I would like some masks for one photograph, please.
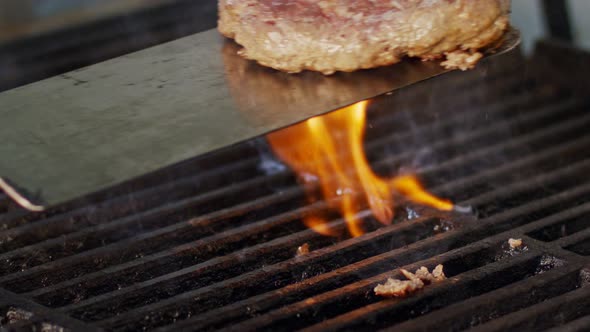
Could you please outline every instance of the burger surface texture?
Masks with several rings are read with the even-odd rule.
[[[235,40],[243,48],[239,53],[246,58],[256,61],[265,66],[292,73],[309,70],[330,74],[336,71],[351,71],[394,64],[406,56],[420,58],[425,60],[442,59],[445,67],[465,69],[472,67],[482,55],[477,51],[497,43],[508,28],[510,0],[261,0],[220,0],[218,29],[224,35]]]

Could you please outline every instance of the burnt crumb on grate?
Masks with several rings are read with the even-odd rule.
[[[0,322],[0,326],[26,321],[30,321],[34,315],[32,312],[19,308],[11,306],[2,311],[2,316]]]
[[[307,254],[310,252],[310,248],[308,243],[305,243],[303,244],[297,248],[296,255],[296,257],[302,256]]]
[[[508,241],[508,243],[511,249],[516,249],[521,247],[523,243],[522,239],[516,239],[510,238]]]
[[[498,261],[506,258],[515,256],[521,253],[529,250],[528,246],[524,243],[522,239],[509,238],[506,242],[502,243],[500,252],[496,256],[495,260]]]
[[[386,283],[377,285],[374,289],[376,295],[387,297],[405,297],[424,287],[429,284],[442,281],[446,279],[446,277],[443,271],[443,265],[438,264],[431,273],[426,267],[422,266],[414,273],[412,273],[404,269],[401,269],[401,273],[409,280],[402,280],[389,278]]]
[[[579,275],[580,283],[581,287],[586,287],[590,286],[590,268],[586,268],[581,270]]]
[[[434,225],[433,230],[436,233],[444,233],[453,230],[455,227],[455,225],[451,222],[443,220],[441,220],[439,224]]]
[[[10,306],[0,310],[0,331],[28,331],[51,332],[65,332],[70,330],[58,325],[48,322],[40,320],[34,313],[14,306]]]
[[[35,324],[33,327],[33,331],[46,332],[64,332],[69,331],[71,330],[65,329],[63,327],[48,323],[44,322],[41,323]]]
[[[424,282],[428,283],[427,284],[444,280],[446,279],[446,277],[443,270],[443,265],[438,264],[433,270],[431,274],[426,267],[422,267],[416,271],[414,275]],[[406,275],[406,273],[403,274]]]

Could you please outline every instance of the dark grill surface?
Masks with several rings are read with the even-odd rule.
[[[304,227],[301,216],[324,213],[334,228],[345,230],[345,222],[328,209],[326,201],[307,202],[304,192],[318,190],[317,185],[299,186],[293,172],[275,160],[262,138],[204,156],[40,214],[29,214],[15,207],[5,196],[0,196],[0,325],[7,330],[98,330],[131,331],[157,329],[173,331],[194,330],[335,330],[456,331],[470,329],[489,331],[559,329],[582,330],[590,325],[590,177],[590,123],[589,102],[548,79],[527,75],[538,70],[529,66],[510,67],[489,64],[471,72],[449,74],[376,99],[370,108],[365,147],[373,169],[386,176],[402,168],[414,168],[428,190],[471,209],[471,213],[444,213],[400,202],[393,225],[380,227],[367,210],[361,211],[368,233],[356,238],[322,236]],[[384,299],[374,295],[372,288],[390,277],[400,277],[399,267],[414,270],[421,266],[433,267],[443,263],[447,279],[404,299]],[[523,238],[522,249],[509,249],[508,238]],[[296,257],[296,249],[308,242],[311,253]]]

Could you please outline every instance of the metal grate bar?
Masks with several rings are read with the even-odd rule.
[[[126,257],[135,258],[136,252],[146,252],[146,247],[152,245],[152,250],[157,250],[153,243],[157,232],[167,249],[175,241],[184,242],[196,236],[197,240],[165,252],[160,254],[158,258],[162,258],[163,254],[171,257],[183,253],[195,260],[201,260],[212,257],[215,251],[223,247],[227,250],[235,245],[245,246],[252,245],[252,239],[256,240],[258,235],[274,229],[277,236],[290,232],[296,227],[301,228],[298,218],[308,213],[315,213],[327,208],[326,203],[319,203],[310,205],[262,220],[219,233],[215,233],[215,228],[210,225],[212,223],[229,221],[225,218],[219,218],[213,219],[203,218],[187,223],[181,230],[172,232],[168,228],[136,236],[137,242],[133,247],[133,251],[130,251],[131,244],[120,243],[121,247],[126,249],[124,254],[111,251],[112,247],[101,247],[93,251],[88,251],[78,256],[75,261],[69,258],[43,265],[46,270],[48,266],[58,268],[71,265],[85,259],[87,255],[100,253],[102,261],[106,264],[109,257],[105,253],[113,253],[112,259],[116,264],[117,260],[125,262],[131,259]],[[8,278],[3,282],[7,284],[13,284],[6,281],[15,280],[16,285],[20,285],[24,274],[28,274],[26,270],[18,279]],[[30,282],[25,285],[21,285],[19,289],[25,290],[37,286],[36,283]],[[198,257],[193,256],[198,253]],[[96,266],[96,270],[101,268]],[[206,233],[201,234],[204,230]]]
[[[186,223],[192,208],[208,209],[212,210],[215,206],[212,201],[231,206],[234,200],[240,200],[243,194],[247,193],[250,199],[274,192],[267,184],[289,178],[288,174],[279,174],[271,176],[263,176],[201,195],[165,205],[156,209],[137,214],[102,225],[87,228],[75,233],[68,237],[68,241],[74,243],[78,240],[82,241],[90,235],[95,237],[99,234],[110,234],[115,239],[119,240],[125,238],[133,237],[135,232],[127,227],[134,226],[144,230],[154,229],[149,235],[143,234],[134,237],[140,239],[150,236],[160,235],[172,231],[168,228],[160,228],[164,226],[169,226],[175,230],[182,227],[190,228],[190,221]],[[54,238],[28,246],[0,255],[0,259],[12,261],[25,257],[30,259],[30,254],[36,252],[63,245],[63,238]],[[0,268],[4,273],[19,270],[20,266],[6,266],[5,269]],[[99,247],[94,251],[107,253],[111,247]],[[57,264],[56,260],[46,264]],[[119,241],[112,245],[122,245]],[[34,267],[24,272],[28,274]],[[219,199],[231,196],[232,199]],[[120,235],[122,226],[125,232]],[[96,246],[103,245],[105,243],[97,243]],[[88,255],[89,251],[85,251],[83,255]],[[0,282],[7,279],[3,277]],[[79,251],[83,248],[75,248]],[[69,259],[75,256],[70,256]]]
[[[574,208],[566,213],[562,213],[540,220],[534,224],[538,226],[548,222],[552,222],[554,223],[577,214],[581,214],[590,212],[590,204],[586,204],[578,208]],[[300,308],[284,307],[281,312],[292,315],[298,314],[297,320],[301,320],[304,311]],[[322,300],[312,300],[308,299],[303,301],[298,304],[304,306],[308,305],[329,306],[334,305],[334,303],[326,303]],[[349,288],[346,286],[339,291],[335,289],[334,294],[342,294],[347,297],[347,300],[343,300],[343,302],[356,302],[349,297],[351,293]],[[253,321],[268,322],[277,322],[278,317],[273,316],[273,317],[264,318],[263,316],[258,316]],[[502,239],[505,241],[509,236],[508,234],[502,234],[494,237],[495,240],[488,240],[484,241],[487,243],[491,242],[496,243]],[[441,255],[436,258],[436,262],[445,264],[443,259],[444,255]],[[197,320],[196,319],[188,323],[181,325],[188,327]],[[252,308],[260,308],[259,304],[250,303]],[[341,317],[333,324],[339,324],[343,323],[342,317]],[[268,328],[268,326],[261,326],[253,325],[252,328]],[[247,325],[239,324],[240,328],[245,328]],[[410,250],[421,250],[417,248],[407,248]],[[318,312],[320,308],[317,308],[311,311]],[[478,227],[487,228],[486,224]],[[391,262],[397,262],[397,259],[392,259]],[[367,286],[366,289],[372,288],[372,286]],[[276,293],[273,297],[279,298]],[[489,221],[481,221],[484,223],[489,223]],[[260,313],[251,312],[252,315]],[[478,241],[480,239],[473,239],[474,241]],[[478,245],[483,242],[479,242],[475,245]],[[290,327],[293,322],[289,322]],[[443,242],[441,245],[446,246]],[[469,233],[469,230],[464,231]],[[524,242],[528,245],[530,243]],[[420,265],[427,265],[424,263]],[[493,271],[495,269],[488,269]],[[465,248],[470,248],[469,246]],[[463,289],[468,289],[464,287]],[[530,227],[531,225],[526,226]]]
[[[185,244],[178,246],[122,264],[114,266],[76,278],[67,280],[57,284],[39,289],[28,294],[35,297],[64,288],[69,288],[93,278],[102,277],[114,278],[118,272],[122,272],[128,269],[132,270],[136,268],[141,268],[145,264],[152,266],[152,264],[161,265],[156,261],[176,255],[181,257],[183,253],[188,252],[193,248],[194,242],[190,242]],[[207,223],[230,218],[243,216],[249,211],[263,208],[272,204],[277,204],[302,194],[303,188],[297,187],[287,191],[283,191],[280,196],[275,194],[267,196],[232,207],[231,209],[218,211],[193,219],[189,221],[190,227],[180,229],[188,231],[192,228],[201,226],[206,227]],[[169,262],[169,260],[164,261]]]
[[[468,154],[462,155],[434,166],[427,167],[420,170],[422,174],[437,171],[444,167],[451,169],[456,169],[469,161],[480,159],[485,159],[485,157],[495,153],[506,153],[512,149],[516,152],[523,152],[515,149],[519,147],[527,146],[534,143],[538,140],[545,142],[543,139],[563,139],[575,141],[579,138],[582,143],[586,142],[587,136],[580,137],[574,130],[579,128],[579,123],[586,124],[586,121],[590,121],[590,115],[578,121],[573,119],[548,128],[543,128],[521,136],[515,137],[507,143],[502,143],[494,144],[489,147],[482,148]],[[548,154],[545,150],[539,153],[532,153],[528,159],[539,159],[546,158]],[[448,190],[445,187],[455,186],[454,182],[440,189],[442,193]],[[472,182],[474,177],[461,180],[464,182]],[[572,143],[576,145],[583,146],[583,144],[576,142]],[[526,163],[526,159],[521,159],[520,163]],[[485,179],[488,180],[491,175],[487,175]],[[547,150],[558,148],[548,147]],[[494,170],[489,170],[492,175]],[[570,134],[575,137],[567,137]],[[511,166],[517,163],[511,162]],[[556,135],[562,135],[557,138]]]
[[[545,253],[543,261],[545,265],[557,267],[565,264],[563,268],[545,273],[546,269],[541,270],[540,274],[530,280],[520,282],[510,286],[500,288],[492,293],[474,297],[448,307],[394,326],[388,326],[387,331],[401,330],[406,331],[425,331],[435,328],[443,330],[461,330],[478,325],[516,311],[571,291],[581,287],[583,280],[580,269],[587,263],[577,256],[562,250],[558,247],[548,246],[542,242],[520,235],[525,232],[543,227],[549,224],[554,224],[570,217],[566,215],[561,219],[549,218],[511,230],[505,233],[504,237],[522,238],[526,247],[533,247]],[[584,209],[576,209],[575,215],[587,215],[590,211],[586,206]],[[563,261],[554,257],[563,257]]]
[[[590,231],[590,222],[586,217],[582,217],[580,218],[573,218],[560,223],[546,226],[528,233],[527,235],[537,240],[545,242],[556,242],[562,245],[567,245],[579,241],[588,237],[587,231]]]
[[[590,169],[590,160],[584,160],[567,165],[564,167],[526,179],[511,183],[495,191],[492,191],[470,198],[462,203],[472,207],[485,206],[485,204],[497,199],[516,195],[517,194],[527,193],[532,190],[538,190],[535,188],[541,188],[550,184],[566,180],[571,177],[581,174]]]
[[[526,234],[529,234],[540,229],[562,224],[567,223],[568,221],[581,219],[587,217],[590,212],[589,208],[586,204],[582,204],[567,211],[562,212],[563,219],[556,220],[550,219],[544,220],[530,224],[525,225],[515,230],[515,232]],[[579,239],[571,237],[562,238],[560,241],[556,241],[557,243],[561,242],[565,244],[578,240]],[[543,242],[533,238],[531,238],[527,235],[524,235],[531,241],[537,242],[541,244],[538,246],[543,246]],[[559,248],[559,246],[551,246],[551,248]],[[582,234],[582,232],[576,234]],[[586,231],[583,232],[587,233]]]
[[[558,101],[554,103],[536,110],[520,114],[512,108],[519,104],[520,100],[516,100],[514,105],[509,104],[507,108],[505,104],[502,104],[496,108],[491,106],[487,107],[485,111],[495,111],[499,113],[503,110],[507,111],[512,110],[511,114],[504,118],[495,121],[493,125],[489,126],[482,126],[481,130],[476,130],[465,133],[459,137],[451,137],[450,140],[442,140],[429,145],[433,149],[447,146],[451,143],[453,144],[463,143],[482,138],[495,133],[502,133],[514,123],[534,125],[550,119],[558,118],[561,120],[573,119],[577,113],[573,111],[565,117],[563,115],[565,109],[577,109],[579,110],[588,104],[575,100]],[[460,122],[465,120],[465,116],[460,116],[453,118],[456,121],[448,123],[444,120],[407,134],[401,134],[406,136],[401,136],[399,140],[403,142],[412,136],[416,135],[420,136],[432,131],[436,128],[444,129],[446,124],[454,126],[460,125]],[[390,137],[396,137],[398,135],[395,131]],[[415,151],[409,151],[406,153],[415,153]],[[544,122],[548,125],[555,124]]]
[[[567,247],[586,240],[590,239],[590,227],[582,231],[580,231],[572,235],[565,236],[555,241],[557,244],[563,247]],[[588,219],[584,219],[584,221],[586,220]]]
[[[505,316],[500,319],[494,320],[476,327],[471,331],[505,331],[518,329],[521,330],[530,330],[532,331],[555,326],[565,323],[586,315],[590,314],[590,287],[583,287],[579,289],[554,298],[538,304]],[[555,316],[556,311],[561,314]]]
[[[1,232],[0,237],[4,239],[11,239],[0,246],[1,251],[14,250],[37,242],[82,230],[100,224],[104,224],[104,220],[111,220],[124,217],[151,208],[160,206],[205,192],[211,187],[211,180],[215,180],[218,187],[229,185],[234,181],[244,178],[246,174],[253,174],[258,162],[255,158],[246,161],[233,164],[228,167],[221,167],[217,170],[203,173],[193,177],[167,183],[161,186],[138,192],[93,206],[89,206],[39,221],[25,223]],[[223,181],[217,180],[225,176]]]
[[[403,130],[405,131],[392,130],[390,126],[386,126],[388,135],[384,137],[379,137],[367,143],[366,147],[369,154],[374,150],[390,144],[394,140],[401,142],[408,141],[415,137],[441,137],[440,133],[444,133],[447,130],[457,127],[458,124],[477,120],[482,115],[469,108],[466,108],[460,112],[454,112],[447,117],[430,124],[420,126],[412,131]],[[483,122],[477,121],[473,129],[483,129],[480,131],[474,130],[472,134],[454,142],[455,143],[466,142],[470,139],[478,139],[491,134],[501,129],[505,129],[517,116],[515,109],[522,110],[522,109],[529,110],[536,106],[531,103],[531,97],[525,94],[512,97],[501,103],[493,103],[483,106],[482,111],[496,116],[501,115],[505,117],[495,123],[492,128],[483,124]],[[535,121],[548,117],[560,115],[559,108],[570,108],[581,107],[581,103],[572,100],[568,101],[556,100],[552,98],[540,98],[545,100],[545,105],[555,105],[544,109],[531,111],[524,120]],[[448,141],[444,140],[430,146],[435,149],[449,146]],[[406,151],[405,156],[410,157],[416,151]],[[393,123],[396,121],[396,117],[389,117]],[[386,122],[380,118],[376,123]]]
[[[123,316],[115,317],[111,319],[100,322],[106,326],[120,325],[124,325],[134,321],[133,317],[139,320],[144,317],[146,312],[161,312],[168,307],[174,307],[178,308],[181,300],[191,300],[196,297],[204,297],[204,290],[197,290],[195,291],[187,292],[155,304],[141,308],[141,311],[133,311]],[[242,279],[230,280],[217,284],[218,288],[210,290],[210,293],[222,296],[228,291],[233,291],[235,287],[230,282],[236,284],[243,285]],[[515,213],[507,215],[504,222],[513,222],[518,219],[513,218],[515,215],[524,214],[540,209],[537,202],[529,204],[513,211],[522,210],[519,214]],[[482,225],[479,229],[484,230],[490,230],[490,226],[501,222],[494,218],[477,222]],[[563,193],[550,198],[544,201],[543,207],[550,206],[554,198],[558,198],[570,200],[572,196]],[[483,235],[480,237],[474,237],[470,236],[474,241],[478,239],[483,238],[488,235]],[[588,193],[590,186],[586,185],[582,191]],[[255,284],[249,284],[249,289],[259,287]],[[259,282],[262,278],[257,277],[254,280]],[[437,243],[437,248],[445,245]],[[337,251],[341,256],[346,253]],[[274,272],[268,268],[267,272]],[[293,266],[289,269],[293,272]],[[199,307],[198,302],[194,306]],[[533,210],[531,207],[537,207]],[[466,234],[460,234],[464,237]],[[122,321],[127,323],[123,324]],[[233,299],[237,301],[239,299]],[[489,234],[489,232],[484,233]]]
[[[443,197],[445,193],[449,193],[460,188],[465,188],[471,185],[482,183],[496,178],[500,184],[504,178],[497,175],[514,172],[524,167],[533,165],[545,161],[549,161],[557,156],[578,152],[585,149],[584,143],[590,142],[590,134],[577,140],[549,147],[541,153],[526,155],[513,161],[494,168],[486,169],[479,173],[464,177],[455,181],[442,184],[436,188],[436,192]],[[456,165],[456,160],[453,161],[441,163],[441,167],[437,169],[430,169],[420,170],[419,173],[422,176],[428,176],[436,171],[440,171],[444,167],[453,169]],[[472,159],[468,155],[465,159]],[[508,176],[506,179],[510,179]]]
[[[408,263],[412,260],[423,255],[437,255],[444,251],[467,234],[451,232],[443,234],[439,234],[436,238],[420,241],[420,246],[410,246],[401,252],[394,251],[336,270],[306,280],[305,287],[297,284],[286,287],[282,289],[258,296],[220,308],[187,320],[186,327],[194,326],[201,329],[208,325],[217,322],[226,322],[249,313],[254,314],[254,311],[250,312],[245,308],[258,308],[259,311],[263,311],[267,308],[275,307],[291,298],[296,299],[307,294],[314,294],[322,289],[340,284],[339,279],[354,278],[357,274],[364,275],[369,274],[371,270],[379,269],[371,266],[384,266],[384,262],[393,262]],[[483,223],[483,228],[487,229],[496,224],[501,224],[513,220],[517,220],[518,215],[531,215],[543,208],[534,202],[529,204],[530,208],[512,213],[505,213],[503,218],[492,217],[489,221],[483,220],[477,223]],[[580,195],[589,195],[590,185],[586,185],[569,192],[552,196],[545,199],[546,207],[563,202],[570,202]],[[587,213],[588,205],[585,209],[575,210],[566,215],[558,215],[538,221],[534,225],[546,223],[550,224],[567,217],[571,217],[580,214]],[[469,241],[478,241],[481,237],[474,237]],[[469,233],[471,229],[467,229],[465,233]]]
[[[286,260],[295,256],[297,248],[305,243],[310,244],[315,248],[320,249],[330,244],[331,240],[311,230],[307,230],[261,244],[227,255],[208,260],[204,263],[182,269],[144,282],[136,283],[131,287],[98,296],[60,308],[61,311],[68,311],[79,316],[88,310],[95,311],[94,304],[100,303],[100,307],[106,306],[105,302],[110,301],[109,310],[113,311],[118,310],[117,305],[123,305],[127,308],[132,307],[132,302],[136,299],[140,301],[136,306],[156,301],[154,299],[169,297],[173,289],[187,289],[204,287],[219,281],[233,277],[262,267],[271,264]],[[335,220],[327,225],[336,230],[345,230],[345,224],[343,220]],[[166,295],[159,295],[153,288],[165,287]]]
[[[302,301],[270,312],[240,323],[239,327],[240,331],[255,331],[261,329],[274,329],[285,324],[296,329],[302,328],[315,321],[320,321],[348,310],[348,314],[338,316],[333,320],[326,320],[324,325],[320,325],[317,330],[332,330],[340,328],[355,328],[354,322],[359,322],[358,317],[362,317],[372,322],[381,320],[388,323],[393,322],[384,317],[385,315],[407,319],[412,316],[411,312],[416,308],[416,313],[431,309],[453,301],[458,301],[466,297],[482,292],[489,291],[522,279],[529,273],[534,272],[540,258],[538,252],[532,250],[507,260],[500,260],[484,266],[473,269],[468,266],[466,270],[456,274],[449,274],[450,280],[426,289],[423,294],[400,301],[382,301],[372,293],[372,289],[379,283],[383,282],[393,274],[388,272],[379,275],[332,291],[317,295]],[[436,258],[403,267],[412,271],[421,266],[433,267],[435,263],[447,264],[447,257],[441,255]],[[462,287],[463,292],[456,292],[456,286]],[[392,276],[400,278],[401,274],[397,273]],[[360,306],[365,306],[359,309],[350,311]],[[236,326],[227,330],[236,330]],[[398,310],[392,312],[394,308]]]
[[[558,245],[568,250],[584,256],[590,256],[590,228],[570,236],[561,239],[556,241]]]
[[[531,83],[525,84],[531,86],[531,90],[525,90],[521,93],[515,94],[515,90],[523,89],[522,78],[508,77],[506,82],[502,82],[499,86],[489,88],[493,92],[482,95],[470,96],[465,100],[457,100],[456,95],[451,96],[445,95],[432,97],[431,90],[424,89],[431,94],[427,94],[422,91],[421,95],[401,96],[405,98],[410,98],[420,101],[419,105],[410,105],[413,110],[432,106],[428,102],[433,99],[437,100],[436,107],[443,108],[445,104],[452,104],[453,111],[446,117],[433,122],[429,119],[417,119],[416,127],[411,129],[406,126],[399,126],[396,112],[401,110],[396,109],[396,102],[387,102],[378,110],[394,108],[393,114],[386,112],[377,112],[378,119],[372,119],[373,112],[370,108],[368,114],[371,127],[370,132],[372,136],[379,136],[392,132],[401,139],[405,139],[417,134],[430,134],[434,128],[438,130],[451,127],[459,121],[470,121],[481,118],[481,114],[473,110],[474,104],[487,112],[501,114],[508,116],[515,115],[510,110],[523,108],[530,109],[544,105],[555,103],[559,100],[565,100],[564,96],[560,96],[557,91],[552,90],[544,91],[542,87]],[[498,95],[506,98],[502,103],[498,103]],[[379,138],[374,142],[368,144],[378,144]],[[378,100],[377,105],[381,106]]]
[[[250,316],[263,313],[271,309],[303,299],[309,296],[357,281],[361,280],[361,276],[372,275],[385,272],[395,266],[411,263],[432,255],[443,254],[454,240],[453,233],[446,233],[420,241],[403,248],[396,249],[371,257],[350,265],[306,279],[301,283],[295,283],[276,290],[235,302],[229,305],[208,311],[173,325],[177,329],[205,329],[209,327],[236,322]],[[469,252],[465,252],[466,255],[473,253],[481,254],[480,248],[471,248]]]
[[[563,325],[547,330],[547,332],[582,332],[587,331],[588,327],[589,325],[590,327],[590,315],[583,317],[575,320]]]
[[[346,240],[316,251],[312,251],[307,255],[267,267],[259,271],[255,271],[206,287],[183,293],[128,313],[125,316],[143,316],[142,312],[173,307],[182,301],[192,301],[195,297],[205,301],[198,306],[199,311],[208,309],[204,305],[218,304],[217,300],[212,303],[208,302],[206,298],[212,296],[222,301],[233,301],[224,295],[234,294],[233,299],[234,301],[240,292],[236,292],[238,286],[245,292],[238,297],[243,297],[250,293],[254,294],[279,287],[284,281],[288,282],[305,272],[312,274],[344,266],[393,248],[398,248],[434,235],[434,227],[440,221],[426,217],[409,222],[401,223],[382,228],[357,238]],[[323,271],[309,272],[308,268],[313,266],[322,267]],[[116,321],[124,317],[123,316],[111,318]]]
[[[573,167],[574,170],[578,170],[582,169],[587,166],[590,161],[586,162],[584,162],[579,165],[575,165],[579,167]],[[554,173],[561,176],[562,176],[568,173],[571,173],[572,168],[568,168],[565,170],[569,172],[560,172],[558,171]],[[112,296],[119,296],[124,295],[125,292],[119,291],[117,291],[112,294]],[[83,302],[72,306],[74,308],[87,304]],[[196,269],[196,267],[192,267],[185,270],[188,274],[192,269]],[[152,284],[153,283],[149,282],[145,285],[151,286]],[[97,299],[93,299],[95,300],[90,301],[90,303],[95,303]],[[136,290],[135,286],[131,291],[135,291]],[[165,275],[164,277],[158,279],[165,279]],[[70,307],[66,308],[70,310]],[[529,181],[529,185],[530,187],[530,183]],[[176,273],[173,274],[176,275]]]
[[[457,331],[469,328],[500,317],[523,308],[546,300],[576,289],[579,285],[579,267],[569,265],[563,268],[550,271],[498,289],[494,292],[474,297],[462,302],[447,307],[443,310],[439,310],[404,323],[389,327],[384,331],[423,331],[427,329],[453,330]]]
[[[115,290],[115,292],[93,298],[87,301],[79,302],[73,305],[69,308],[74,308],[99,301],[112,296],[122,296],[131,291],[136,291],[144,285],[150,285],[154,282],[162,281],[173,276],[178,276],[184,274],[194,274],[203,266],[209,266],[212,262],[208,256],[215,257],[210,254],[222,254],[225,252],[231,252],[228,256],[233,258],[237,264],[243,254],[240,251],[234,252],[235,242],[241,245],[238,247],[248,247],[247,251],[258,252],[261,254],[267,254],[272,247],[278,245],[286,247],[290,246],[290,251],[288,257],[293,257],[293,249],[298,247],[294,245],[300,242],[301,238],[320,238],[302,227],[300,232],[292,234],[292,228],[286,228],[287,232],[277,232],[272,235],[278,237],[274,240],[264,239],[269,241],[256,246],[250,246],[247,240],[249,237],[255,238],[266,232],[271,231],[271,227],[285,227],[287,222],[299,221],[300,216],[315,213],[327,206],[325,203],[321,202],[280,215],[215,235],[190,244],[184,245],[185,251],[190,255],[198,255],[200,259],[195,259],[196,262],[202,261],[204,263],[197,265],[192,265],[182,271],[176,271],[169,275],[163,276],[159,278],[153,279],[142,284],[136,284],[130,289]],[[338,220],[331,223],[337,229],[344,229],[345,226],[343,220]],[[169,251],[176,255],[181,254],[180,247]],[[225,256],[215,258],[222,260]],[[248,257],[249,259],[255,259],[255,257]],[[300,241],[293,241],[294,238]],[[242,242],[246,242],[245,246]]]
[[[99,328],[85,323],[35,303],[34,302],[2,289],[0,289],[0,308],[5,307],[14,307],[29,312],[33,315],[32,319],[36,321],[48,321],[63,328],[75,331],[79,331],[98,332],[103,330]],[[30,326],[24,323],[25,331],[31,331]]]

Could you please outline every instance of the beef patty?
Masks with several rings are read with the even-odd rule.
[[[218,29],[224,35],[233,39],[243,47],[240,54],[265,66],[292,73],[309,70],[330,74],[336,71],[351,71],[388,65],[398,62],[405,56],[421,58],[425,60],[447,58],[442,63],[446,67],[466,69],[472,67],[482,55],[477,51],[496,43],[508,28],[510,0],[220,0]]]

